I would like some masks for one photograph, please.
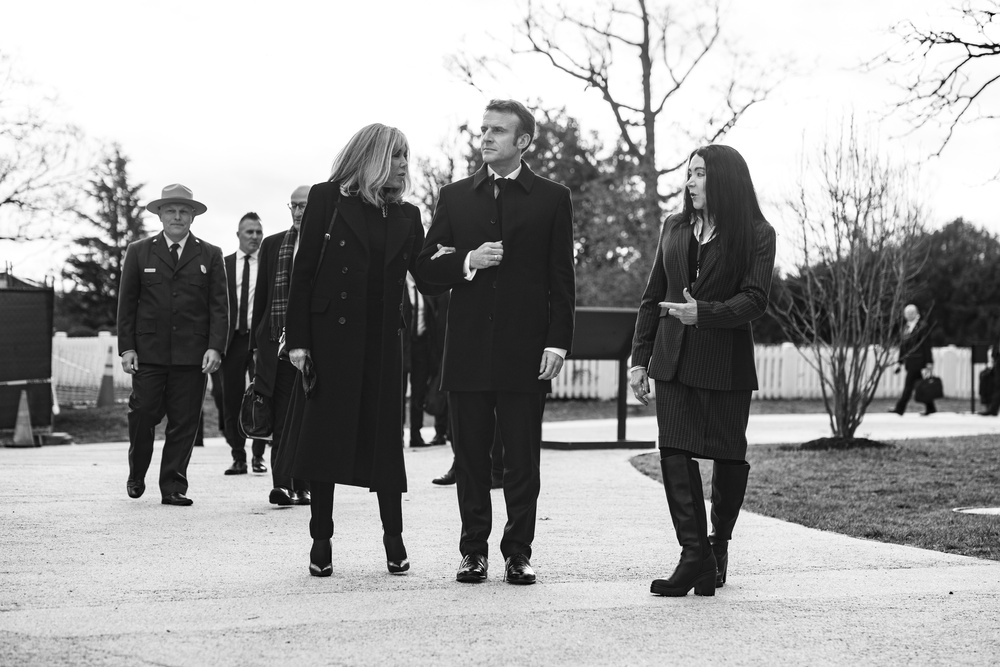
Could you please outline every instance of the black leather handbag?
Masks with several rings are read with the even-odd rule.
[[[441,417],[445,415],[447,411],[447,392],[440,391],[440,378],[438,372],[429,380],[427,390],[425,394],[423,407],[424,411],[430,415],[437,417]]]
[[[935,400],[943,398],[943,388],[941,379],[936,376],[929,376],[919,381],[915,388],[915,401],[923,403],[928,403]]]
[[[256,392],[252,380],[245,392],[242,400],[238,422],[239,430],[245,438],[266,439],[271,436],[273,429],[273,415],[271,399]]]

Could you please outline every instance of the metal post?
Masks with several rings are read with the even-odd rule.
[[[618,381],[617,414],[618,421],[617,432],[617,438],[620,442],[626,440],[626,419],[627,415],[626,394],[627,386],[626,359],[618,359]]]

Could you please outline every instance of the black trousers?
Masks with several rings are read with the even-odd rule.
[[[252,358],[249,348],[249,334],[237,334],[233,336],[220,368],[222,381],[224,430],[226,441],[230,445],[234,461],[246,462],[246,440],[239,431],[238,422],[243,395],[246,389],[246,376],[249,368],[252,376]],[[266,445],[266,440],[253,439],[252,444],[253,457],[263,457]]]
[[[488,555],[488,539],[491,531],[492,509],[490,493],[492,461],[491,451],[496,427],[503,441],[503,490],[508,518],[500,545],[505,559],[517,553],[531,558],[540,485],[540,451],[542,418],[546,394],[534,392],[452,392],[448,394],[454,441],[456,483],[462,526],[460,549],[461,555],[476,554]]]
[[[430,357],[431,350],[429,336],[425,334],[421,336],[413,336],[410,340],[410,364],[409,375],[410,391],[409,414],[410,440],[420,442],[422,438],[420,431],[423,424],[424,411],[423,406],[426,397],[431,368]]]
[[[330,539],[334,533],[333,511],[333,504],[335,484],[327,482],[313,480],[309,482],[311,488],[312,500],[311,504],[310,535],[313,539]],[[380,515],[385,535],[396,536],[402,534],[401,492],[378,491],[377,493]]]
[[[156,427],[166,415],[167,421],[159,478],[159,486],[163,496],[175,492],[186,493],[188,488],[186,472],[198,432],[206,385],[206,377],[199,366],[171,366],[140,363],[139,368],[132,377],[132,391],[129,399],[128,422],[130,443],[128,455],[130,480],[144,480],[152,458]]]

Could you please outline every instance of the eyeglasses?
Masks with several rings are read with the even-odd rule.
[[[289,209],[293,211],[298,210],[303,210],[307,207],[305,203],[289,203],[287,205]]]

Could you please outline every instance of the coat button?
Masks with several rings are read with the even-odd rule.
[[[497,286],[496,280],[492,282],[492,287],[495,289]]]
[[[344,324],[346,323],[346,318],[344,317],[340,317],[338,320],[339,324],[343,325]]]
[[[339,246],[342,247],[346,246],[345,245],[345,240],[341,239],[339,242]]]
[[[491,219],[490,222],[492,224],[496,224],[496,220],[495,219]]]
[[[408,253],[403,253],[402,258],[405,260],[409,259],[408,258]]]
[[[397,281],[397,282],[399,285],[403,285],[405,282],[405,278],[402,278]]]
[[[490,314],[488,316],[489,321],[493,321],[493,316],[494,315]]]
[[[347,299],[347,294],[346,292],[342,292],[340,295],[340,297],[343,301],[343,299]]]
[[[346,266],[342,268],[342,273],[344,274],[348,273],[348,266],[347,268]]]

